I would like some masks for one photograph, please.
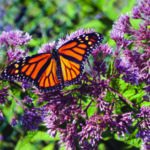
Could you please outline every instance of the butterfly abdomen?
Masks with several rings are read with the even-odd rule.
[[[56,72],[59,83],[60,82],[62,81],[62,72],[60,62],[58,58],[57,63],[57,68]]]
[[[62,74],[60,60],[56,49],[53,49],[52,54],[56,62],[56,72],[58,81],[61,82],[62,80]]]

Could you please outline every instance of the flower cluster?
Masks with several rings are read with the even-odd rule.
[[[5,103],[10,101],[7,99],[8,93],[8,89],[7,88],[9,87],[4,87],[4,88],[0,90],[0,104],[5,104]]]
[[[36,130],[39,124],[43,122],[42,118],[39,114],[39,113],[36,112],[36,110],[27,111],[29,110],[25,111],[25,112],[21,119],[21,123],[25,128],[27,130]]]
[[[133,7],[132,15],[134,16],[125,15],[121,15],[119,19],[115,24],[111,33],[112,40],[113,39],[114,39],[117,45],[117,55],[121,55],[120,57],[116,59],[116,67],[118,72],[125,75],[123,75],[122,79],[126,81],[124,82],[129,82],[132,84],[136,84],[139,82],[141,83],[145,81],[147,82],[149,79],[149,55],[150,55],[149,51],[150,47],[149,48],[150,31],[148,28],[149,23],[150,25],[150,21],[146,19],[149,15],[148,13],[144,13],[146,12],[149,5],[149,1],[144,0],[146,1],[140,1],[138,6],[134,8]],[[135,29],[132,25],[130,21],[131,17],[134,19],[142,19],[142,23],[140,24],[139,25],[139,29]],[[130,47],[132,44],[132,50],[127,48],[130,44]],[[125,39],[125,35],[129,37],[128,39]],[[144,39],[147,42],[143,42]]]
[[[43,45],[38,51],[40,53],[48,52],[47,53],[53,52],[52,51],[55,47],[55,41],[48,43]]]
[[[0,37],[0,44],[2,45],[11,46],[15,47],[28,44],[29,43],[27,42],[31,40],[31,36],[27,33],[23,34],[23,32],[18,30],[14,31],[7,32],[3,31]]]
[[[27,33],[24,34],[22,31],[18,30],[14,31],[10,31],[10,32],[3,31],[1,35],[0,36],[0,46],[4,45],[6,47],[7,51],[8,60],[10,61],[10,62],[14,60],[19,59],[22,57],[23,57],[27,56],[28,50],[26,49],[25,51],[19,47],[27,44],[28,44],[28,42],[32,39],[30,35]]]
[[[4,118],[2,113],[0,109],[0,124]]]

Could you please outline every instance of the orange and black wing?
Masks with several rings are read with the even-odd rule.
[[[8,66],[1,74],[3,79],[9,80],[26,81],[31,83],[38,87],[39,90],[46,92],[50,91],[55,91],[59,89],[60,89],[59,81],[58,81],[56,73],[57,68],[55,60],[52,56],[51,54],[47,53],[41,53],[43,54],[39,54],[31,56],[25,57],[24,59],[20,59],[20,60]]]
[[[101,44],[103,40],[103,36],[101,34],[93,32],[93,33],[84,34],[69,41],[63,45],[58,49],[58,55],[60,59],[61,68],[63,80],[64,85],[67,86],[71,84],[73,84],[79,81],[82,76],[84,67],[84,63],[92,52],[94,50]]]

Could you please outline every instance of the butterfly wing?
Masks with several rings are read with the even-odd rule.
[[[101,44],[103,40],[103,36],[101,34],[93,32],[94,33],[91,33],[85,34],[75,38],[74,39],[69,41],[63,45],[58,49],[58,55],[59,55],[62,72],[63,80],[65,86],[67,86],[71,84],[73,84],[79,81],[82,76],[84,67],[84,63],[92,52],[95,49]]]
[[[25,81],[30,82],[36,86],[42,91],[55,91],[59,89],[60,87],[59,82],[57,78],[56,72],[57,68],[55,60],[52,56],[51,54],[47,53],[41,53],[43,54],[39,54],[31,56],[25,57],[24,59],[20,59],[20,60],[8,66],[1,74],[3,79],[10,80]]]
[[[84,67],[84,63],[87,59],[88,57],[97,46],[101,44],[103,37],[101,34],[95,33],[91,33],[87,34],[81,35],[78,37],[74,38],[74,39],[67,42],[61,46],[58,50],[59,51],[55,51],[57,56],[54,60],[54,57],[49,53],[44,53],[31,56],[21,59],[18,61],[10,65],[3,71],[1,75],[3,79],[9,80],[13,80],[24,81],[30,82],[36,86],[42,91],[47,92],[53,92],[59,90],[65,86],[78,82],[79,80],[82,76]]]

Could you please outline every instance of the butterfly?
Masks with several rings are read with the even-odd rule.
[[[5,68],[1,75],[3,79],[7,80],[11,80],[24,81],[31,83],[36,86],[39,90],[46,93],[47,92],[54,92],[59,90],[66,86],[68,86],[77,83],[81,78],[83,74],[84,66],[84,64],[88,57],[92,52],[95,49],[102,43],[103,39],[103,35],[99,34],[101,33],[91,32],[93,33],[86,33],[82,35],[76,37],[69,41],[65,43],[57,49],[53,49],[51,53],[42,53],[30,56],[25,57],[11,64]]]

